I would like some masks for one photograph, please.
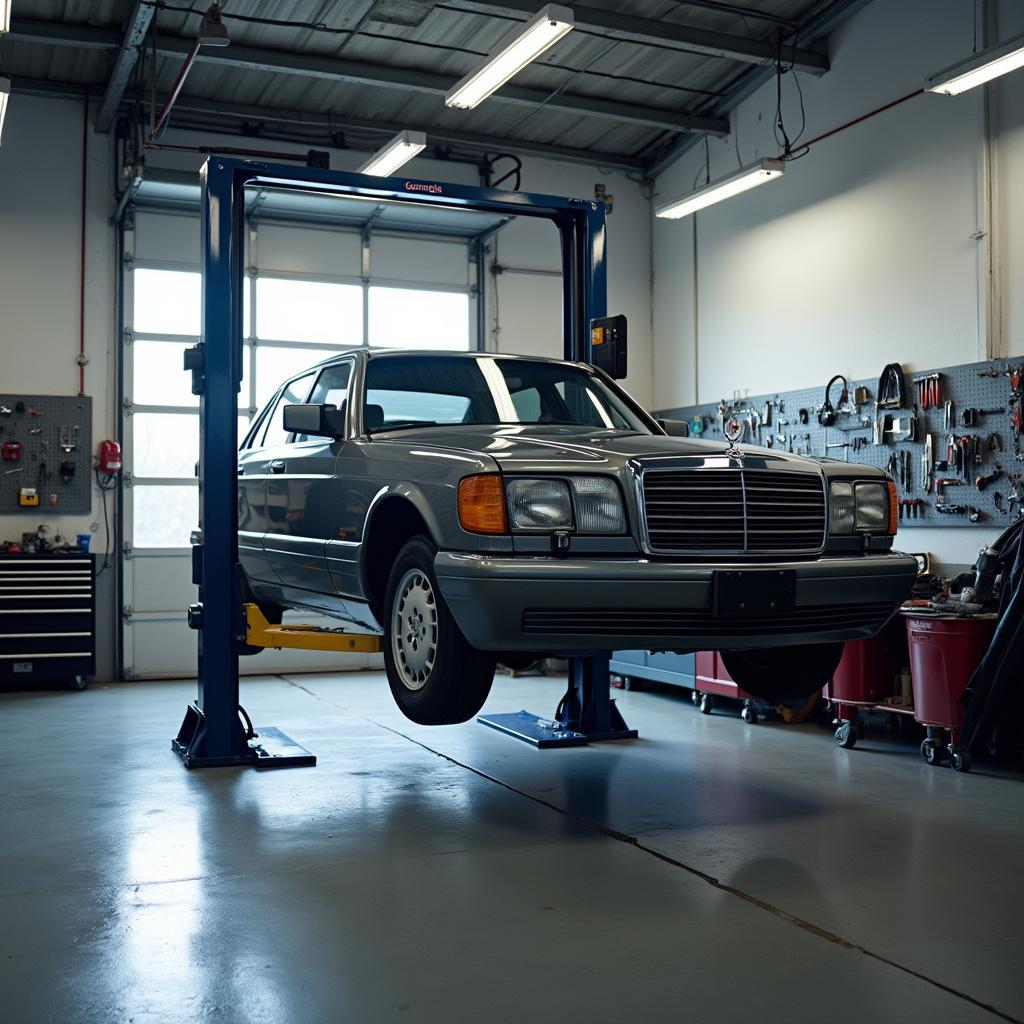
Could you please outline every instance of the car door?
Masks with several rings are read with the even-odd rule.
[[[277,442],[265,447],[267,491],[267,531],[264,544],[270,563],[280,583],[286,588],[326,593],[334,592],[327,566],[326,543],[336,532],[332,525],[331,494],[338,452],[344,442],[327,437],[307,437],[286,434],[281,423],[284,405],[307,401],[304,392],[301,397],[284,398],[273,414],[279,429],[270,439]],[[345,399],[353,365],[350,360],[323,368],[307,400],[314,404],[336,404],[340,408]]]
[[[268,523],[267,507],[268,443],[272,448],[285,437],[279,428],[282,404],[303,401],[312,384],[314,375],[311,371],[285,384],[265,408],[240,446],[237,465],[238,525],[239,560],[248,579],[277,582],[277,575],[271,566],[265,545]]]

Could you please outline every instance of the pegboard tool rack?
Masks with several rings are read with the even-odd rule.
[[[1013,415],[1021,400],[1019,385],[1015,397],[1010,375],[1024,366],[1020,357],[923,370],[904,370],[904,407],[876,409],[877,380],[848,380],[851,408],[837,409],[841,384],[834,385],[831,396],[838,413],[834,424],[823,428],[816,419],[825,399],[825,381],[820,386],[748,396],[659,411],[656,415],[702,423],[705,439],[723,438],[722,425],[733,415],[745,424],[742,443],[892,470],[903,505],[900,526],[1004,526],[1020,515],[1024,492],[1024,439],[1014,436]],[[904,420],[916,414],[918,425],[916,440],[897,440],[891,436],[874,445],[874,426],[877,413]],[[956,439],[973,438],[980,459],[969,466],[969,473],[957,472],[954,459],[944,470],[950,434]],[[939,403],[924,409],[918,381],[939,380]],[[930,492],[921,471],[927,436],[932,436],[934,468]],[[975,509],[978,515],[942,513],[936,510],[941,503]],[[964,410],[1004,410],[982,413],[970,427],[964,423]],[[979,491],[975,479],[999,471],[1002,475]],[[853,396],[859,387],[867,390],[869,400],[853,406]],[[952,426],[945,429],[945,402],[952,402]],[[989,436],[995,434],[1003,447],[989,450]],[[771,426],[763,424],[766,405],[771,404]],[[935,488],[934,480],[956,480]],[[910,473],[905,479],[900,469],[906,465]],[[801,410],[806,410],[807,423],[801,422]]]
[[[0,401],[0,514],[27,514],[35,517],[68,514],[89,514],[92,506],[92,399],[85,396],[34,395],[2,393]],[[39,495],[38,505],[20,505],[19,497],[23,488],[34,488]],[[51,495],[56,495],[55,503],[51,505]]]

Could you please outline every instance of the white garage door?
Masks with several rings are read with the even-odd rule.
[[[198,217],[192,215],[139,212],[125,238],[123,383],[125,460],[124,673],[126,678],[195,675],[196,635],[186,625],[185,609],[197,596],[191,581],[190,534],[198,520],[198,400],[182,367],[184,350],[198,341],[201,326]],[[341,349],[359,347],[476,348],[473,268],[465,242],[373,236],[368,243],[356,232],[264,223],[250,225],[245,288],[245,374],[239,399],[239,434],[285,378]],[[241,670],[258,673],[366,667],[367,656],[290,651],[268,652],[241,661]]]

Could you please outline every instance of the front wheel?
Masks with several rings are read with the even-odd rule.
[[[386,593],[387,627],[383,653],[389,685],[398,706],[408,719],[423,725],[453,724],[469,720],[480,710],[490,691],[496,666],[496,658],[469,645],[451,615],[439,591],[433,567],[435,548],[426,538],[417,535],[402,547],[390,572]]]
[[[822,688],[836,670],[843,653],[843,643],[747,650],[722,651],[721,656],[726,670],[741,689],[758,699],[773,702],[790,699],[805,699]]]

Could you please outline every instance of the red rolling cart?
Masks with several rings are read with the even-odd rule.
[[[897,715],[914,716],[914,706],[890,702],[901,688],[900,677],[908,663],[907,636],[902,620],[896,615],[875,637],[865,640],[847,642],[840,663],[826,688],[826,697],[832,702],[835,718],[835,741],[840,747],[853,748],[859,737],[859,717],[861,710],[880,710]]]
[[[714,696],[726,697],[743,702],[741,716],[747,723],[756,723],[758,719],[755,697],[738,686],[732,679],[725,667],[720,655],[713,651],[696,652],[696,672],[692,700],[704,714],[710,714],[714,706]]]
[[[948,751],[952,767],[959,771],[969,770],[972,761],[968,751],[959,749],[959,732],[963,723],[965,690],[975,668],[987,650],[996,626],[997,615],[991,614],[969,617],[916,615],[908,611],[905,615],[910,658],[916,720],[928,727],[928,737],[922,742],[921,753],[927,764],[936,765],[942,764]],[[949,733],[949,742],[945,744],[943,733]]]

